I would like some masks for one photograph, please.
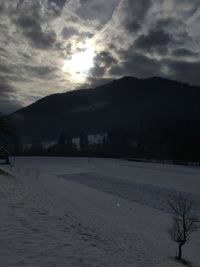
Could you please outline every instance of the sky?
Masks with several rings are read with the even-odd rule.
[[[82,88],[90,88],[124,76],[132,76],[140,78],[146,78],[154,76],[158,76],[180,81],[194,85],[200,86],[200,0],[194,0],[0,0],[0,112],[5,114],[12,112],[37,100],[47,95],[69,91]]]

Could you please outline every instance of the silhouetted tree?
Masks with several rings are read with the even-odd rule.
[[[106,148],[107,143],[107,139],[106,136],[103,136],[102,143],[103,148]]]
[[[2,139],[2,136],[9,134],[11,134],[13,130],[9,123],[2,117],[0,117],[0,136]]]
[[[129,150],[129,134],[127,130],[125,128],[115,126],[117,127],[113,127],[107,134],[107,142],[108,148],[111,154],[113,154],[117,156],[123,156],[128,154]]]
[[[171,238],[174,242],[178,243],[178,253],[177,258],[178,260],[182,260],[182,248],[186,243],[189,239],[192,233],[198,230],[200,226],[200,218],[196,211],[193,209],[195,208],[193,203],[187,198],[182,194],[180,194],[175,198],[169,202],[169,206],[172,213],[173,218],[173,222],[172,226],[169,230],[169,233]]]
[[[0,145],[4,146],[10,153],[11,154],[18,154],[20,151],[20,145],[21,147],[20,139],[15,129],[12,124],[3,117],[0,117]]]
[[[59,136],[58,143],[59,147],[63,147],[66,143],[66,135],[64,130],[62,130]]]
[[[79,144],[80,146],[80,150],[83,151],[87,149],[88,147],[89,142],[88,139],[88,135],[83,131],[81,131],[80,136]]]
[[[69,134],[68,133],[66,140],[66,145],[67,149],[71,150],[73,147],[72,136]]]

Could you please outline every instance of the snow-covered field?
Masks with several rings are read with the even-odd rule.
[[[122,267],[130,266],[139,267],[153,266],[168,267],[182,266],[174,260],[176,245],[169,238],[167,231],[171,223],[171,216],[168,212],[167,201],[180,191],[190,196],[196,204],[200,212],[200,168],[135,162],[111,159],[63,158],[46,158],[32,157],[12,159],[13,165],[12,169],[4,166],[0,167],[11,172],[14,176],[8,176],[0,172],[0,209],[1,213],[0,220],[0,267],[24,266],[45,267],[76,266],[91,267],[95,266]],[[190,242],[184,249],[184,257],[192,262],[192,266],[200,266],[200,233],[196,233]]]

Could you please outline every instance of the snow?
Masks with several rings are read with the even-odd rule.
[[[124,267],[128,266],[141,267],[152,266],[171,267],[182,266],[173,259],[177,246],[169,238],[167,231],[171,222],[171,216],[168,212],[166,202],[174,195],[181,191],[188,195],[193,199],[200,211],[200,168],[194,167],[134,162],[113,159],[75,158],[58,158],[23,157],[12,159],[13,167],[0,166],[5,170],[14,175],[10,176],[0,172],[0,209],[1,213],[0,220],[1,229],[0,234],[0,266],[32,266],[36,267],[45,266],[79,266],[84,267],[117,266]],[[195,233],[190,243],[184,247],[184,257],[192,262],[195,267],[200,266],[199,250],[200,246],[199,233]]]

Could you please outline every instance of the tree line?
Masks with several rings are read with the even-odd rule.
[[[166,132],[155,132],[148,128],[134,128],[130,129],[120,126],[115,126],[107,131],[98,142],[92,144],[89,140],[89,136],[85,131],[81,131],[75,142],[72,135],[63,130],[58,135],[57,140],[54,144],[46,146],[41,144],[36,144],[30,145],[24,148],[22,153],[25,155],[36,155],[59,156],[85,156],[108,157],[150,159],[167,160],[171,160],[176,163],[195,162],[200,162],[200,139],[198,135],[195,136],[195,133],[188,135],[183,131],[179,131],[172,134]],[[16,150],[19,152],[19,148]]]
[[[78,142],[74,141],[74,136],[69,132],[62,130],[55,139],[56,141],[50,145],[46,145],[41,143],[25,145],[16,132],[5,120],[0,119],[0,144],[4,146],[9,150],[11,154],[17,155],[52,156],[83,156],[131,158],[147,159],[168,160],[178,163],[194,162],[198,164],[200,161],[200,139],[198,131],[188,126],[184,128],[178,124],[170,127],[158,127],[155,125],[140,124],[129,128],[116,125],[107,131],[98,142],[94,143],[89,142],[88,132],[82,130],[77,138]]]

